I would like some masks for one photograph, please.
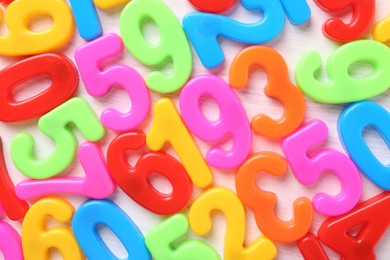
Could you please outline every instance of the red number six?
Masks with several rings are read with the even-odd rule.
[[[192,184],[184,168],[174,157],[162,152],[148,152],[141,157],[134,167],[128,163],[126,155],[128,150],[138,150],[145,146],[145,134],[140,131],[133,131],[122,134],[113,140],[108,149],[107,161],[110,173],[115,182],[121,187],[126,194],[143,207],[157,214],[166,215],[176,213],[186,206],[191,196],[192,190]],[[157,172],[166,178],[172,184],[172,191],[169,195],[161,193],[153,187],[150,181],[150,176],[152,172]]]

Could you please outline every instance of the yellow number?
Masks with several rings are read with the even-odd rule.
[[[146,140],[147,144],[151,150],[156,151],[162,149],[165,143],[169,142],[179,157],[188,174],[195,185],[200,188],[203,188],[211,184],[213,176],[211,171],[206,163],[193,138],[187,129],[182,120],[173,102],[167,98],[163,98],[155,103],[153,111],[154,111],[154,119]]]
[[[190,225],[195,234],[202,236],[210,231],[212,227],[212,217],[211,213],[215,211],[221,211],[224,215],[226,219],[227,231],[226,230],[224,249],[224,259],[229,260],[234,260],[238,259],[242,260],[263,259],[272,259],[277,255],[277,250],[273,242],[263,236],[260,236],[249,245],[245,247],[243,246],[244,242],[246,225],[245,220],[245,212],[242,204],[235,193],[228,189],[223,187],[215,187],[206,191],[196,199],[190,209],[189,216]]]
[[[47,217],[51,216],[57,221],[64,224],[68,222],[72,219],[74,212],[73,206],[65,200],[57,197],[46,197],[33,204],[26,215],[22,225],[22,241],[23,253],[26,260],[48,259],[50,258],[49,249],[56,248],[61,253],[64,260],[80,260],[85,258],[73,234],[72,230],[68,227],[63,226],[47,229],[46,226]]]
[[[9,35],[0,35],[0,55],[15,56],[29,55],[52,51],[60,48],[67,44],[72,37],[74,32],[75,26],[71,9],[64,0],[16,0],[8,6],[5,12],[4,19],[9,31]],[[29,21],[34,17],[45,14],[51,16],[53,20],[53,24],[49,29],[37,32],[32,31],[29,27]],[[3,15],[0,9],[0,21]]]

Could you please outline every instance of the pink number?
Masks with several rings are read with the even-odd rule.
[[[148,114],[150,109],[150,96],[149,91],[143,79],[136,70],[130,67],[122,65],[116,65],[102,71],[99,65],[105,60],[111,58],[121,53],[124,47],[121,38],[115,34],[108,34],[97,39],[82,46],[76,50],[75,59],[80,72],[81,77],[88,93],[92,96],[99,97],[106,95],[111,88],[115,86],[122,86],[127,92],[131,100],[131,108],[129,112],[123,114],[115,109],[111,108],[104,111],[101,116],[101,121],[104,126],[116,131],[123,131],[132,130],[142,123]]]
[[[74,177],[60,178],[53,178],[49,180],[28,180],[17,184],[15,190],[18,197],[25,199],[60,193],[66,193],[82,195],[90,198],[101,199],[109,196],[115,191],[115,185],[111,178],[107,168],[104,156],[99,148],[96,144],[87,142],[81,145],[78,150],[78,157],[86,174],[85,178]]]
[[[252,133],[248,119],[238,97],[227,83],[217,77],[210,75],[203,75],[195,78],[188,82],[182,90],[180,97],[180,108],[183,120],[189,129],[199,138],[207,142],[219,142],[224,141],[227,137],[232,138],[233,144],[229,152],[217,147],[211,148],[207,153],[206,158],[207,162],[212,166],[223,169],[228,169],[236,167],[243,163],[249,154],[251,146]],[[200,99],[206,96],[212,97],[217,103],[220,109],[220,117],[215,121],[211,121],[204,116],[201,110],[200,103]]]
[[[3,254],[4,260],[23,260],[23,256],[21,243],[21,239],[18,233],[7,223],[3,221],[0,221],[0,250]]]
[[[313,120],[282,141],[282,148],[293,172],[298,181],[305,185],[309,185],[315,183],[323,172],[329,171],[334,173],[340,181],[341,185],[341,191],[337,196],[333,197],[323,193],[320,193],[314,196],[313,201],[314,208],[319,212],[326,215],[334,216],[344,214],[353,208],[358,202],[360,198],[362,190],[361,178],[356,167],[348,157],[340,152],[332,149],[326,149],[321,151],[310,157],[308,155],[308,150],[312,147],[326,140],[328,136],[328,129],[325,123],[319,120]]]

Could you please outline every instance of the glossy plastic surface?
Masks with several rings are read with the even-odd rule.
[[[326,70],[329,80],[327,81],[319,81],[315,75],[320,68],[322,63],[320,54],[315,51],[310,51],[305,53],[298,62],[295,73],[295,78],[299,87],[305,95],[317,102],[335,104],[355,102],[373,97],[382,93],[388,89],[390,85],[390,51],[387,45],[371,40],[361,40],[345,44],[333,51],[327,60],[326,66]],[[353,63],[362,62],[372,65],[373,70],[369,75],[362,77],[355,77],[351,76],[349,69]]]
[[[101,260],[114,260],[118,259],[107,246],[101,237],[98,231],[98,225],[105,225],[117,236],[125,248],[128,254],[127,260],[150,260],[151,257],[144,241],[144,238],[141,232],[128,215],[120,208],[116,204],[109,200],[89,200],[81,205],[75,214],[72,224],[73,231],[80,246],[88,259]]]
[[[172,243],[186,235],[189,229],[189,223],[185,214],[176,214],[164,220],[149,230],[145,236],[145,242],[155,260],[164,260],[168,259],[175,260],[189,259],[196,260],[216,260],[220,259],[218,253],[208,244],[200,240],[190,239],[183,241],[181,238],[181,242],[177,247],[172,247]]]
[[[47,195],[64,193],[75,194],[91,198],[102,199],[108,197],[115,191],[116,186],[111,178],[106,165],[105,159],[100,147],[96,144],[87,142],[82,144],[78,149],[77,154],[85,173],[85,177],[62,177],[52,178],[45,180],[29,180],[23,181],[16,185],[15,191],[18,197],[22,199],[30,199]]]
[[[243,203],[254,211],[257,225],[264,235],[273,241],[286,243],[293,242],[303,237],[309,230],[312,224],[313,212],[313,207],[309,199],[305,197],[301,197],[294,201],[293,210],[293,216],[291,220],[285,221],[280,220],[276,214],[277,197],[273,192],[265,191],[259,188],[257,184],[256,178],[259,174],[268,173],[277,176],[283,176],[287,170],[287,162],[283,157],[275,153],[267,152],[253,154],[239,169],[236,176],[236,189],[239,197]]]
[[[333,216],[344,214],[356,206],[361,196],[362,190],[362,181],[359,173],[355,165],[345,154],[333,149],[324,149],[310,156],[308,154],[309,150],[314,146],[319,144],[328,138],[328,126],[322,121],[317,119],[311,121],[299,129],[294,133],[282,141],[282,148],[293,172],[298,181],[305,185],[310,185],[318,181],[321,175],[327,171],[336,175],[340,182],[341,188],[340,193],[335,196],[331,196],[325,193],[319,193],[314,196],[312,200],[314,208],[322,214]]]
[[[390,143],[390,115],[388,111],[376,103],[369,101],[363,101],[351,105],[345,108],[340,115],[338,122],[339,136],[346,150],[361,172],[375,184],[383,189],[388,190],[390,189],[390,166],[382,164],[369,148],[363,136],[363,130],[370,127],[377,131],[386,143],[388,146]]]
[[[273,119],[268,116],[263,114],[259,114],[252,118],[251,123],[253,130],[257,133],[270,138],[281,138],[286,136],[293,132],[302,124],[306,110],[306,104],[302,93],[289,79],[288,67],[282,56],[275,50],[266,46],[253,46],[245,49],[236,56],[232,63],[229,74],[229,81],[232,87],[238,89],[242,89],[246,87],[250,78],[251,69],[258,66],[266,72],[268,78],[268,82],[264,89],[264,93],[269,97],[277,99],[284,106],[284,113],[279,119]]]
[[[115,109],[111,108],[104,110],[100,117],[103,125],[115,131],[126,131],[134,129],[143,122],[149,113],[150,109],[150,96],[149,91],[141,75],[134,69],[128,66],[120,65],[111,66],[104,70],[101,69],[101,64],[106,60],[114,57],[118,55],[122,52],[124,47],[121,38],[115,34],[107,34],[78,48],[75,53],[75,59],[87,92],[92,96],[97,97],[101,97],[107,95],[110,90],[114,87],[121,87],[127,92],[131,101],[131,107],[128,112],[122,113]]]
[[[198,235],[202,236],[208,233],[212,228],[212,212],[219,211],[223,214],[226,220],[226,231],[224,243],[224,259],[229,260],[233,260],[240,259],[244,260],[257,259],[273,259],[277,254],[277,249],[273,242],[264,236],[260,236],[246,246],[243,245],[245,240],[246,226],[245,210],[241,202],[235,193],[228,189],[223,187],[213,187],[203,192],[193,203],[190,209],[189,215],[189,219],[192,230]]]
[[[192,133],[202,140],[207,142],[221,144],[225,142],[227,138],[232,139],[232,143],[231,148],[227,151],[217,146],[209,149],[206,155],[206,160],[210,166],[223,169],[229,169],[237,167],[242,164],[249,155],[252,143],[252,134],[246,113],[242,106],[239,98],[229,85],[221,79],[215,76],[209,75],[204,75],[195,77],[187,83],[180,93],[180,109],[183,120]],[[202,99],[206,96],[212,98],[218,105],[220,113],[219,118],[215,120],[211,120],[206,117],[202,111],[201,104]]]
[[[116,137],[109,146],[107,158],[110,174],[123,191],[139,204],[145,208],[155,213],[165,215],[173,214],[183,209],[190,200],[192,192],[192,183],[185,170],[179,161],[173,157],[163,152],[148,152],[142,155],[134,166],[130,165],[127,158],[129,151],[136,151],[146,146],[145,135],[142,131],[134,131],[125,133]],[[172,191],[168,193],[162,193],[155,188],[151,183],[152,174],[158,173],[169,181],[172,187]]]
[[[54,53],[48,53],[30,57],[13,64],[0,71],[1,82],[0,89],[0,121],[9,122],[14,122],[27,120],[39,117],[48,112],[72,97],[75,93],[79,83],[77,70],[72,61],[62,54]],[[13,92],[20,84],[44,75],[50,77],[51,85],[42,92],[22,101],[16,101],[13,96]]]
[[[41,117],[38,122],[38,126],[43,133],[54,141],[56,146],[54,152],[45,158],[36,158],[34,151],[35,142],[33,137],[28,133],[20,133],[13,138],[10,150],[12,160],[17,168],[25,175],[31,178],[39,179],[43,179],[55,176],[67,168],[72,162],[76,155],[78,144],[76,137],[69,125],[74,125],[88,141],[99,141],[105,134],[105,129],[100,123],[95,113],[87,102],[82,98],[76,97],[69,100],[63,104]]]

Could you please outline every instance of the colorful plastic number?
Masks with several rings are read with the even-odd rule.
[[[200,0],[189,0],[190,3],[197,9],[202,12],[213,13],[221,13],[228,10],[229,9],[235,4],[236,0],[220,0],[216,1]]]
[[[208,189],[204,192],[195,200],[190,209],[189,216],[190,225],[195,234],[200,236],[204,235],[210,231],[212,227],[212,217],[211,213],[217,210],[222,212],[224,214],[226,221],[227,229],[225,237],[224,254],[224,259],[228,260],[239,259],[247,260],[252,259],[272,259],[277,255],[277,250],[273,242],[263,236],[259,237],[249,245],[245,247],[243,246],[245,235],[246,224],[244,207],[235,193],[228,189],[223,187],[216,187]]]
[[[306,0],[280,0],[281,3],[285,11],[288,18],[292,24],[299,25],[306,23],[310,18],[311,16],[311,11],[309,5],[308,5]]]
[[[333,40],[341,42],[347,42],[356,40],[362,37],[364,34],[370,27],[374,18],[375,10],[375,0],[314,0],[317,5],[322,9],[327,12],[337,12],[342,11],[348,8],[352,9],[352,16],[351,21],[347,24],[343,22],[340,18],[332,18],[327,21],[323,26],[323,31],[324,35]]]
[[[111,175],[117,184],[135,201],[145,208],[155,213],[160,214],[167,215],[175,213],[183,209],[187,204],[191,197],[192,191],[192,184],[183,166],[174,157],[162,152],[149,152],[143,155],[138,161],[134,167],[130,165],[127,159],[127,152],[141,149],[146,145],[145,140],[145,134],[140,131],[133,131],[118,136],[109,146],[107,158],[109,168]],[[168,194],[163,194],[153,187],[150,181],[150,175],[155,172],[159,173],[167,179],[172,185],[172,191]]]
[[[15,56],[29,55],[47,52],[61,48],[69,42],[73,35],[75,26],[71,10],[66,2],[62,0],[18,0],[10,3],[6,10],[4,18],[9,32],[7,35],[0,35],[0,55]],[[50,15],[53,20],[53,25],[49,29],[37,32],[33,31],[29,28],[28,21],[37,16],[45,14]],[[2,20],[3,13],[0,9],[0,20]]]
[[[209,69],[214,68],[222,64],[224,60],[224,54],[217,37],[223,37],[233,41],[249,44],[261,44],[272,40],[280,34],[284,25],[285,17],[281,3],[277,1],[240,0],[245,9],[261,11],[264,17],[258,22],[250,24],[241,23],[230,18],[220,15],[195,12],[186,15],[183,20],[183,27],[204,66]]]
[[[2,252],[4,258],[2,259],[7,260],[23,260],[23,254],[22,249],[21,238],[17,231],[10,225],[4,221],[0,221],[0,237],[1,235],[0,244],[0,252]]]
[[[232,139],[233,143],[230,150],[226,151],[218,147],[211,148],[207,153],[206,160],[210,165],[217,168],[228,169],[238,167],[246,159],[250,152],[252,141],[252,135],[248,119],[239,99],[230,86],[218,77],[210,75],[203,75],[195,78],[188,82],[181,92],[180,97],[180,109],[183,120],[188,128],[193,133],[199,138],[207,142],[221,142],[228,137]],[[209,120],[204,116],[200,106],[201,98],[207,96],[213,98],[217,103],[220,109],[220,115],[218,119],[214,121]]]
[[[343,259],[355,259],[374,260],[376,257],[374,249],[376,245],[387,230],[390,223],[390,195],[388,192],[384,192],[360,204],[350,212],[342,216],[329,218],[322,224],[318,232],[319,239],[325,244],[337,252],[340,253]],[[361,224],[363,224],[356,236],[352,236],[349,231]]]
[[[341,190],[339,194],[335,196],[330,196],[324,193],[320,193],[315,195],[312,201],[315,209],[322,214],[333,216],[344,214],[353,208],[359,201],[362,191],[362,183],[360,175],[356,167],[353,163],[347,156],[340,152],[332,149],[325,149],[310,157],[307,155],[309,150],[314,146],[326,140],[328,136],[328,129],[325,123],[319,120],[313,120],[282,141],[282,148],[294,174],[298,181],[306,186],[317,182],[322,174],[327,171],[334,173],[339,179],[341,186]]]
[[[75,54],[75,58],[82,78],[87,91],[91,95],[95,97],[100,97],[106,95],[111,88],[115,86],[120,86],[125,89],[131,99],[131,108],[129,112],[123,114],[112,108],[105,110],[101,115],[101,121],[103,125],[113,130],[120,131],[132,130],[144,121],[150,110],[150,97],[148,88],[147,88],[141,75],[131,67],[120,65],[113,66],[103,71],[100,68],[100,64],[105,60],[121,53],[123,49],[123,44],[121,38],[115,34],[108,34],[78,48]]]
[[[120,32],[127,50],[138,60],[142,63],[149,66],[165,66],[167,61],[171,62],[173,66],[172,72],[167,75],[164,72],[156,70],[149,74],[146,80],[147,86],[154,91],[161,93],[170,93],[179,90],[187,81],[190,76],[192,69],[192,53],[189,43],[179,22],[174,14],[164,2],[160,0],[132,0],[124,9],[120,18]],[[144,37],[142,30],[142,24],[146,19],[150,19],[156,24],[160,31],[160,42],[156,44],[148,42]]]
[[[77,97],[71,99],[40,118],[38,124],[41,131],[55,142],[56,146],[55,151],[48,157],[41,159],[36,158],[34,154],[34,146],[35,142],[32,136],[28,133],[19,133],[12,141],[10,150],[12,159],[16,167],[25,175],[31,178],[42,179],[52,177],[59,173],[68,167],[75,157],[78,145],[78,141],[69,126],[71,124],[75,126],[88,141],[98,141],[104,136],[105,130],[100,123],[95,113],[87,102],[81,98]]]
[[[173,102],[167,98],[162,98],[156,102],[153,109],[154,115],[153,122],[149,132],[147,135],[146,142],[149,148],[154,151],[158,151],[163,148],[166,143],[170,143],[176,152],[188,174],[195,186],[203,188],[211,184],[213,176],[211,171],[204,159],[191,134],[187,129],[182,120]]]
[[[101,199],[110,196],[115,190],[116,186],[111,178],[106,165],[105,159],[98,145],[87,142],[79,146],[77,154],[86,175],[84,178],[76,177],[54,178],[47,180],[30,180],[24,181],[16,185],[16,189],[15,190],[18,197],[22,199],[27,199],[60,193],[65,193],[76,194],[92,198]]]
[[[60,226],[48,229],[46,228],[46,224],[48,216],[52,217],[58,222],[65,224],[72,219],[74,213],[74,209],[72,205],[64,199],[56,197],[46,197],[33,204],[25,217],[22,226],[22,244],[24,257],[26,260],[47,259],[50,249],[55,248],[60,252],[64,260],[73,260],[84,259],[83,253],[82,253],[70,228],[66,226]]]
[[[110,250],[102,239],[97,230],[97,226],[102,224],[108,227],[119,239],[127,251],[129,260],[141,260],[152,259],[145,244],[143,235],[138,228],[122,209],[120,208],[110,200],[89,200],[81,205],[74,216],[72,224],[73,230],[79,244],[88,259],[94,259],[98,260],[109,259],[119,259]]]
[[[16,196],[15,189],[14,185],[9,175],[5,161],[2,142],[0,138],[0,203],[0,218],[2,211],[5,211],[8,217],[12,220],[16,220],[20,219],[24,217],[29,208],[27,202],[21,200]]]
[[[95,39],[101,36],[103,32],[98,14],[93,0],[69,0],[77,26],[80,36],[84,39],[88,41]]]
[[[78,75],[77,70],[72,61],[62,54],[52,53],[47,54],[43,54],[31,57],[11,65],[0,71],[1,82],[0,89],[0,103],[1,107],[0,114],[0,120],[6,122],[13,122],[31,119],[41,116],[67,100],[73,96],[78,86]],[[52,82],[49,88],[32,97],[22,101],[16,101],[13,97],[13,91],[18,85],[27,81],[43,75],[49,75]]]
[[[266,172],[276,176],[283,176],[287,170],[287,162],[283,157],[275,153],[264,152],[255,154],[248,159],[239,169],[236,176],[236,189],[239,197],[243,203],[254,211],[257,225],[264,235],[273,241],[278,242],[283,242],[287,243],[296,241],[304,236],[309,230],[312,224],[313,210],[310,200],[304,197],[299,198],[294,202],[293,211],[294,211],[292,220],[287,221],[283,221],[278,218],[275,213],[277,198],[274,193],[261,190],[256,183],[256,175]]]
[[[306,107],[304,98],[300,90],[290,82],[287,65],[282,56],[275,50],[266,46],[258,46],[254,47],[248,47],[238,54],[234,60],[230,69],[229,78],[230,83],[233,88],[240,89],[244,88],[248,83],[250,76],[250,69],[255,66],[259,66],[264,69],[268,77],[268,82],[263,92],[268,96],[276,99],[282,103],[284,107],[284,113],[280,119],[275,120],[263,114],[259,114],[252,119],[251,124],[255,132],[270,138],[279,138],[287,136],[297,129],[302,123],[305,115]]]
[[[145,236],[145,242],[154,259],[159,260],[164,260],[168,259],[175,260],[187,259],[200,260],[216,260],[220,259],[218,253],[208,244],[199,240],[190,240],[182,241],[178,247],[174,248],[170,245],[175,241],[187,234],[189,227],[189,223],[186,216],[183,214],[177,214],[172,216],[150,229]]]
[[[306,0],[280,0],[290,21],[294,24],[302,24],[306,22],[311,16],[311,12]],[[197,9],[202,12],[213,13],[221,13],[228,10],[235,4],[236,0],[220,0],[216,1],[198,0],[189,0],[190,3]]]
[[[372,34],[374,40],[381,42],[386,42],[390,40],[390,15],[384,19],[377,23],[373,29]]]
[[[383,189],[390,190],[390,168],[386,165],[382,164],[371,151],[363,137],[363,130],[367,127],[372,127],[381,134],[382,137],[389,146],[390,142],[390,127],[388,123],[390,120],[390,116],[389,112],[379,105],[373,102],[367,101],[363,101],[349,106],[342,112],[339,118],[338,125],[340,138],[346,150],[361,172],[369,178],[370,180]]]
[[[127,3],[130,1],[128,0],[94,0],[94,2],[97,7],[101,9],[107,10],[119,6],[117,5],[122,5]]]
[[[129,0],[69,0],[71,5],[76,22],[80,35],[84,40],[90,41],[102,36],[103,32],[96,6],[101,9],[110,9],[119,5],[129,2]]]
[[[15,0],[0,0],[0,4],[4,5],[4,6],[8,5]]]
[[[329,56],[327,61],[326,68],[329,78],[329,82],[322,82],[316,79],[315,72],[321,68],[321,57],[318,52],[312,51],[305,53],[297,65],[295,76],[298,85],[305,95],[318,102],[336,104],[354,102],[370,98],[380,94],[387,90],[390,84],[390,52],[387,46],[379,42],[368,40],[361,40],[345,44],[340,47]],[[369,75],[363,78],[355,78],[350,75],[348,70],[350,66],[357,62],[366,62],[370,64],[374,67],[374,71]]]
[[[322,246],[320,243],[319,239],[313,234],[309,232],[301,239],[297,242],[298,247],[301,253],[305,260],[329,260],[329,259]]]

